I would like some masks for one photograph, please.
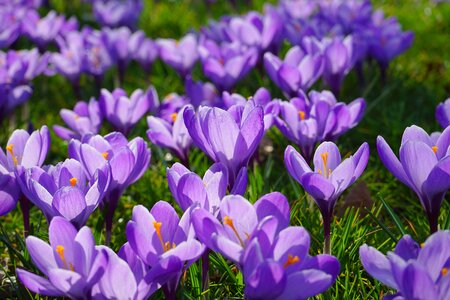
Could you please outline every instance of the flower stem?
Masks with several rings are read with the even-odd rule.
[[[114,213],[117,207],[119,199],[122,193],[120,190],[115,189],[110,192],[109,197],[107,197],[107,202],[108,202],[106,215],[105,218],[105,227],[106,231],[105,238],[105,243],[108,247],[110,245],[111,239],[112,226]]]
[[[327,216],[323,216],[324,237],[324,246],[323,253],[326,254],[331,254],[331,218]]]
[[[202,288],[203,292],[207,291],[209,288],[209,249],[206,249],[204,253],[202,255]]]
[[[27,237],[29,233],[30,229],[30,219],[29,215],[30,207],[30,203],[28,199],[22,195],[21,195],[19,199],[20,206],[22,211],[23,218],[24,232],[24,236]]]

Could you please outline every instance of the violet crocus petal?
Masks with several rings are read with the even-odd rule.
[[[87,144],[81,144],[79,155],[80,155],[80,160],[86,169],[89,178],[93,178],[97,169],[102,169],[107,162],[105,158],[102,156],[101,152],[98,151],[93,147]],[[76,159],[77,158],[72,156],[72,157]]]
[[[286,285],[287,280],[285,275],[284,268],[279,264],[275,262],[265,261],[258,265],[255,269],[253,273],[245,279],[245,294],[251,299],[272,299],[278,296],[282,292]]]
[[[400,153],[400,160],[409,179],[412,184],[414,189],[418,195],[422,195],[422,186],[433,168],[437,163],[437,159],[435,154],[432,149],[428,145],[423,142],[413,141],[410,140],[401,146]]]
[[[119,249],[118,256],[127,262],[131,269],[138,283],[141,279],[143,279],[147,272],[148,266],[145,265],[145,264],[133,250],[129,243],[127,242]]]
[[[161,258],[166,258],[170,256],[174,256],[178,257],[181,261],[194,261],[198,259],[201,255],[204,252],[205,248],[201,243],[194,239],[190,239],[192,240],[181,242],[180,244],[176,245],[176,247],[167,251],[163,254],[162,253]]]
[[[402,280],[403,282],[401,291],[403,296],[407,299],[427,300],[428,299],[439,299],[435,283],[430,277],[428,273],[423,269],[419,263],[412,263],[407,266],[403,272]]]
[[[337,197],[342,194],[343,191],[352,183],[355,170],[355,163],[352,157],[346,159],[339,165],[333,171],[329,179],[335,188],[334,197]]]
[[[278,192],[273,192],[267,194],[263,196],[255,202],[254,207],[257,214],[258,220],[262,220],[264,217],[273,215],[277,218],[279,227],[278,226],[278,231],[288,226],[290,221],[290,210],[289,203],[286,197],[282,194]]]
[[[18,159],[18,163],[19,165],[21,161],[20,158],[23,157],[24,149],[28,140],[30,136],[28,132],[22,129],[19,129],[14,131],[8,140],[7,145],[13,145],[13,149],[14,155]],[[9,151],[5,154],[7,155],[8,162],[10,166],[14,166],[16,164],[14,164],[12,156],[10,152]],[[36,155],[36,153],[33,154]]]
[[[369,146],[367,142],[364,142],[354,154],[352,158],[355,164],[355,168],[353,176],[352,183],[357,179],[360,177],[367,165],[369,158]]]
[[[195,115],[194,107],[188,106],[185,110],[183,116],[185,123],[187,129],[196,146],[200,148],[204,152],[215,161],[217,160],[215,154],[207,140],[200,124],[200,119],[204,119],[205,115],[209,108],[204,107],[200,107],[198,111],[198,116]]]
[[[49,236],[50,244],[54,250],[58,246],[63,246],[65,258],[67,262],[74,262],[74,253],[73,244],[77,234],[77,230],[69,221],[62,217],[56,216],[51,220],[49,228]],[[56,261],[60,260],[60,258],[56,252],[54,254]]]
[[[333,173],[336,168],[341,162],[341,156],[338,147],[334,143],[330,142],[322,142],[317,148],[315,152],[313,160],[315,168],[316,173],[319,169],[323,172],[327,172],[332,169]],[[325,161],[322,156],[327,154],[326,165],[324,165]]]
[[[300,183],[309,194],[316,200],[330,200],[334,196],[335,188],[333,184],[326,178],[324,176],[317,173],[305,173],[301,178]]]
[[[370,275],[378,280],[384,284],[394,289],[398,289],[396,281],[393,277],[391,268],[391,264],[387,258],[380,252],[374,248],[365,244],[359,248],[359,253],[361,262],[364,268]]]
[[[380,159],[388,170],[399,180],[404,184],[412,189],[413,189],[412,183],[406,174],[404,167],[399,160],[395,155],[392,150],[382,136],[377,136],[377,148]]]
[[[182,210],[185,211],[194,203],[199,203],[201,207],[205,208],[206,210],[210,210],[210,206],[208,200],[207,192],[204,184],[201,178],[197,174],[193,173],[189,173],[182,176],[178,182],[177,195],[176,199]]]
[[[284,263],[288,260],[288,256],[298,256],[299,260],[299,266],[305,259],[308,253],[310,245],[310,238],[308,232],[302,227],[293,226],[283,229],[279,234],[274,246],[273,251],[273,256],[274,260]],[[297,264],[293,264],[290,268],[295,268]]]
[[[440,159],[450,154],[449,152],[450,150],[450,126],[449,126],[439,135],[435,133],[432,133],[430,137],[433,141],[433,137],[438,136],[437,141],[435,138],[434,140],[436,147],[437,145],[437,150],[436,154],[438,158],[439,159]]]
[[[279,299],[287,300],[292,299],[306,299],[314,296],[321,293],[329,288],[334,282],[334,280],[332,276],[324,272],[317,270],[310,269],[312,270],[305,270],[297,272],[290,274],[287,278],[286,287],[283,292],[278,298]]]
[[[89,270],[92,264],[95,253],[95,241],[91,231],[88,227],[84,227],[79,230],[76,236],[74,242],[74,252],[76,253],[77,259],[74,260],[73,264],[75,271],[85,277],[89,276]]]
[[[43,163],[47,154],[48,150],[50,147],[50,133],[46,125],[41,128],[41,129],[32,133],[25,146],[23,151],[23,155],[21,165],[27,168],[34,166],[41,166]]]
[[[450,231],[438,231],[427,239],[419,253],[417,259],[417,263],[427,271],[432,281],[436,282],[440,275],[442,270],[450,258]]]
[[[244,122],[242,124],[240,133],[244,140],[247,147],[247,151],[244,155],[249,158],[254,152],[258,146],[262,137],[264,133],[264,113],[262,107],[258,106],[254,107],[249,113],[245,119],[246,108],[251,104],[246,104],[243,115]]]
[[[53,200],[53,197],[43,186],[33,179],[30,179],[29,185],[31,183],[30,189],[30,193],[34,196],[30,198],[31,203],[32,202],[42,210],[46,215],[47,216],[52,216],[55,214],[54,211],[52,204]]]
[[[223,235],[227,235],[223,227],[215,217],[209,212],[201,208],[197,208],[192,211],[191,216],[192,223],[194,227],[197,236],[199,240],[203,243],[209,248],[213,250],[217,250],[212,240],[211,236]]]
[[[226,257],[228,259],[236,263],[239,263],[243,248],[242,246],[222,235],[213,235],[209,238],[211,238],[213,247],[211,249],[220,253]]]
[[[450,156],[448,156],[438,162],[431,171],[429,175],[424,184],[422,189],[425,194],[429,195],[430,198],[438,194],[444,193],[450,189]]]
[[[50,281],[44,278],[24,270],[17,268],[16,272],[18,277],[23,284],[30,290],[37,294],[42,295],[53,297],[62,297],[66,295],[54,286]]]
[[[408,235],[404,235],[398,242],[395,248],[394,254],[395,253],[396,254],[406,261],[411,260],[409,259],[413,259],[416,260],[420,250],[420,247],[417,242],[416,242]]]
[[[408,141],[420,141],[426,144],[430,147],[435,146],[432,142],[430,137],[426,131],[420,127],[416,126],[417,125],[413,125],[411,126],[406,128],[404,131],[402,138],[401,145],[405,144]]]
[[[307,259],[305,264],[303,266],[304,269],[317,269],[322,271],[332,276],[333,280],[335,280],[339,274],[340,270],[340,264],[337,258],[331,255],[325,254],[320,254]]]
[[[221,199],[226,195],[228,183],[228,171],[225,166],[221,163],[215,163],[206,171],[203,180],[208,197],[210,209],[215,207],[218,209]]]
[[[149,125],[149,130],[147,131],[147,135],[152,143],[161,146],[176,149],[176,145],[171,132],[171,127],[165,120],[161,119],[151,116],[147,118],[148,127]]]
[[[450,98],[445,101],[439,104],[436,108],[435,115],[436,119],[441,126],[443,128],[447,128],[450,124]]]
[[[150,213],[154,218],[157,222],[161,222],[162,224],[160,232],[163,238],[168,241],[172,240],[178,226],[180,219],[174,208],[166,201],[159,201],[155,203],[150,211]]]
[[[86,202],[83,194],[78,188],[70,187],[63,187],[54,194],[52,206],[62,216],[68,220],[73,222],[79,225],[84,225],[79,223],[84,221],[86,210]]]
[[[450,297],[450,277],[448,276],[446,276],[441,279],[438,289],[439,295],[439,299],[449,299]]]
[[[246,167],[242,167],[239,171],[237,175],[234,183],[232,188],[230,192],[231,195],[244,195],[247,189],[248,181],[248,174],[247,169]]]
[[[19,191],[14,178],[8,174],[0,174],[0,216],[5,215],[15,208],[18,201]]]
[[[33,236],[29,236],[26,240],[26,245],[29,253],[32,259],[34,264],[37,266],[40,271],[46,275],[48,275],[48,270],[58,267],[53,252],[53,250],[50,245],[39,239]]]
[[[86,285],[85,279],[79,274],[75,272],[63,269],[56,268],[49,270],[48,276],[51,283],[56,287],[67,295],[68,295],[72,298],[81,298],[85,297],[85,293],[84,289]]]
[[[109,162],[111,167],[111,171],[114,181],[120,185],[124,185],[127,182],[135,164],[135,158],[132,152],[129,148],[123,147],[119,151],[115,153],[113,158]]]
[[[178,195],[177,189],[180,178],[185,174],[187,174],[191,172],[191,171],[181,164],[179,163],[175,163],[171,167],[166,169],[167,179],[169,188],[173,196],[178,203],[179,200],[177,199]]]
[[[300,182],[303,174],[312,172],[311,168],[309,166],[303,157],[296,151],[294,147],[290,146],[288,146],[285,151],[284,158],[285,164],[287,169],[289,173],[296,181]]]

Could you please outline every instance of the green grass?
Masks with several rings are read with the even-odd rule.
[[[376,135],[382,135],[394,149],[398,149],[404,127],[416,124],[431,132],[439,129],[434,117],[435,106],[450,95],[450,5],[436,5],[424,0],[412,2],[408,0],[386,1],[373,1],[375,7],[383,9],[387,15],[396,16],[405,29],[415,31],[415,43],[409,51],[392,62],[385,86],[380,83],[378,69],[367,68],[367,87],[361,91],[357,86],[356,76],[352,73],[346,80],[341,99],[347,102],[362,95],[368,102],[367,113],[360,125],[342,137],[338,143],[344,155],[352,153],[366,140],[371,145],[371,155],[368,167],[362,177],[338,202],[332,229],[332,252],[341,261],[341,273],[335,285],[327,292],[315,299],[377,299],[389,291],[365,273],[359,260],[358,249],[365,242],[385,252],[392,249],[403,233],[407,233],[421,243],[428,235],[428,227],[422,208],[414,194],[391,176],[378,159],[375,146]],[[283,152],[288,143],[275,128],[267,136],[268,142],[273,144],[274,151],[270,153],[261,152],[259,161],[249,167],[249,187],[246,196],[252,203],[266,192],[279,191],[287,196],[291,204],[291,224],[304,226],[311,234],[311,254],[321,253],[323,238],[320,214],[316,206],[305,194],[301,187],[290,178],[283,165]],[[210,15],[201,1],[179,1],[160,1],[154,5],[148,0],[139,25],[151,37],[180,37],[191,29],[198,29],[211,17],[217,18],[222,14],[233,13],[232,7],[223,1],[213,7]],[[124,229],[134,205],[143,204],[148,207],[161,199],[174,203],[166,182],[165,168],[174,162],[163,159],[165,152],[152,146],[152,163],[147,173],[125,192],[115,216],[112,247],[116,251],[125,241]],[[20,265],[29,270],[35,270],[25,249],[22,234],[23,230],[20,209],[16,208],[11,214],[1,218],[0,237],[1,271],[4,275],[0,290],[1,298],[40,298],[30,294],[24,287],[15,283],[15,268]],[[62,108],[71,108],[76,101],[66,80],[59,76],[49,78],[41,77],[34,81],[34,95],[29,103],[30,119],[36,128],[46,124],[50,126],[62,123],[57,112]],[[230,263],[217,254],[211,254],[211,284],[207,294],[212,298],[243,298],[242,276]],[[182,82],[173,70],[159,62],[155,65],[151,80],[161,97],[171,92],[183,93]],[[200,266],[199,262],[190,268],[180,286],[179,298],[196,299],[202,296]],[[267,77],[254,71],[234,89],[245,96],[249,96],[261,85],[267,86],[276,97],[282,95]],[[94,24],[86,6],[70,1],[50,1],[58,11],[77,16],[83,23]],[[147,79],[137,65],[131,64],[126,75],[125,87],[128,91],[147,87]],[[4,123],[0,135],[0,145],[4,146],[8,137],[15,128],[27,126],[28,116],[23,116],[24,109],[18,108],[14,121]],[[67,144],[52,134],[52,147],[46,163],[55,163],[67,157]],[[47,225],[39,210],[32,208],[32,234],[45,239],[47,234]],[[211,163],[200,151],[194,150],[191,159],[192,170],[202,175]],[[103,240],[100,224],[102,215],[99,209],[90,219],[88,225],[94,229],[98,244]],[[98,89],[89,78],[83,78],[82,83],[84,100],[96,94]],[[448,223],[450,204],[447,199],[443,205],[440,221],[441,227]],[[114,88],[115,70],[109,70],[103,87],[110,89]],[[146,124],[143,119],[131,135],[145,137]],[[264,1],[254,0],[254,7],[260,10]],[[198,67],[194,76],[202,80],[201,71]],[[19,46],[31,47],[27,41],[21,40]],[[162,293],[157,293],[154,298],[162,298]],[[241,5],[240,12],[249,10]]]

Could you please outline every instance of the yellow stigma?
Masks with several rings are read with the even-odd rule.
[[[81,117],[77,114],[75,114],[74,119],[77,120]]]
[[[442,276],[446,276],[448,274],[449,270],[448,268],[444,267],[441,271]]]
[[[422,249],[424,247],[425,243],[421,243],[420,246]]]
[[[163,239],[161,232],[161,230],[162,222],[153,221],[153,225],[158,237],[160,241],[164,251],[166,251],[166,246]]]
[[[65,257],[64,252],[65,249],[64,248],[62,245],[57,245],[56,250],[55,250],[59,256],[63,264],[64,268],[69,269],[73,271],[74,271],[74,268],[72,264],[68,264]]]
[[[103,152],[102,155],[106,161],[107,159],[108,161],[109,153],[108,152]]]
[[[77,178],[73,177],[69,180],[72,187],[76,185],[78,181]]]
[[[170,116],[173,122],[175,122],[177,118],[177,113],[172,113]]]
[[[238,239],[242,247],[246,246],[245,245],[239,234],[234,225],[234,223],[232,219],[228,216],[225,216],[223,219],[223,223],[224,225],[228,225],[232,230]]]
[[[17,166],[18,164],[18,160],[16,156],[14,154],[13,147],[14,149],[14,144],[11,144],[7,146],[6,149],[11,155],[13,160],[14,166]]]
[[[289,266],[299,262],[300,260],[298,256],[293,256],[290,254],[288,254],[288,257],[284,265],[284,268],[290,267]]]
[[[438,147],[436,146],[432,146],[431,148],[434,153],[436,154],[438,150]]]
[[[299,111],[298,113],[300,117],[301,120],[305,120],[305,117],[306,115],[304,111]]]
[[[321,156],[323,163],[323,168],[324,166],[323,173],[323,177],[324,175],[327,179],[331,172],[331,170],[328,170],[327,165],[328,158],[329,154],[328,152],[325,152],[321,154]]]

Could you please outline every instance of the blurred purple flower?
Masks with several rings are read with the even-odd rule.
[[[135,32],[130,36],[128,44],[129,50],[131,57],[139,63],[147,74],[149,74],[153,63],[159,55],[158,45],[151,39],[146,37],[143,31],[140,30]]]
[[[22,25],[22,30],[28,37],[32,42],[36,43],[40,50],[45,49],[47,45],[55,40],[55,39],[60,33],[65,22],[65,17],[57,15],[56,11],[50,11],[45,17],[41,18],[36,10],[28,10],[23,20]]]
[[[163,62],[167,64],[176,70],[179,74],[183,78],[190,74],[192,69],[199,58],[197,37],[193,34],[186,34],[182,39],[178,41],[171,39],[158,39],[156,42],[158,46],[159,50],[159,55]]]
[[[444,129],[450,126],[450,98],[439,104],[436,108],[435,115],[436,119],[441,126]]]
[[[142,0],[93,0],[93,9],[94,15],[96,19],[102,26],[113,27],[117,27],[126,26],[131,29],[135,28],[140,15],[143,8]]]
[[[291,146],[286,147],[284,162],[289,173],[296,181],[300,183],[307,193],[312,196],[319,207],[323,219],[324,233],[325,238],[324,245],[324,253],[328,254],[331,253],[330,236],[331,232],[330,228],[335,204],[341,194],[360,177],[368,162],[369,156],[369,147],[367,143],[362,144],[355,154],[341,161],[341,156],[338,148],[333,142],[324,142],[318,146],[314,155],[314,170],[311,169],[303,157]]]
[[[197,108],[201,105],[206,106],[217,106],[218,97],[218,93],[214,85],[208,82],[204,83],[200,81],[195,81],[188,75],[185,80],[185,92],[190,104]]]

